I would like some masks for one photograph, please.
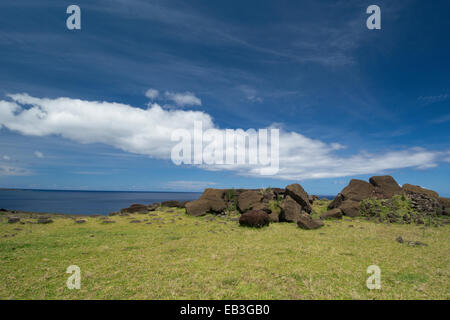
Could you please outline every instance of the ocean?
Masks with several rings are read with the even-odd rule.
[[[48,190],[33,190],[11,189],[0,190],[0,208],[11,210],[39,212],[47,213],[84,214],[91,215],[95,214],[104,215],[128,207],[134,203],[148,204],[170,200],[180,200],[178,201],[193,200],[199,198],[202,193],[198,192],[136,192],[102,191],[70,191]]]

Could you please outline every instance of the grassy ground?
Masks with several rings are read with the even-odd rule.
[[[360,220],[326,221],[324,228],[308,231],[299,229],[295,224],[275,223],[261,230],[239,227],[238,222],[229,218],[215,218],[211,216],[196,218],[185,215],[183,209],[162,209],[153,216],[140,214],[127,217],[113,216],[114,224],[103,224],[101,218],[89,218],[86,224],[77,224],[70,218],[57,217],[53,224],[8,224],[5,218],[0,218],[0,299],[449,299],[450,253],[449,237],[450,227],[424,227],[414,225],[382,224]],[[81,290],[69,290],[66,286],[66,267],[77,264],[81,269]],[[381,268],[381,290],[370,290],[366,288],[367,267],[374,264]],[[400,234],[404,239],[425,242],[428,246],[414,247],[394,241]],[[318,212],[324,209],[327,203],[318,203],[315,208]],[[136,218],[142,223],[129,223]]]

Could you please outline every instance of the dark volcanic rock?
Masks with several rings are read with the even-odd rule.
[[[321,221],[319,220],[312,219],[310,215],[308,214],[302,213],[304,214],[301,214],[297,222],[297,224],[300,228],[309,230],[314,229],[316,229],[321,227],[325,224]]]
[[[169,201],[165,201],[161,202],[161,206],[166,207],[180,207],[180,202],[175,200],[171,200]]]
[[[239,219],[239,224],[242,226],[254,227],[259,228],[266,226],[268,226],[270,222],[268,214],[266,212],[259,210],[252,210],[244,214],[243,213]]]
[[[427,194],[423,193],[418,193],[407,191],[406,196],[410,199],[411,203],[411,207],[416,211],[420,213],[431,214],[442,212],[442,207],[439,201],[435,198],[429,197]]]
[[[263,196],[259,191],[255,191],[249,190],[250,191],[245,191],[241,193],[238,197],[238,208],[240,212],[244,212],[248,210],[252,209],[253,206],[261,202]]]
[[[323,213],[320,218],[323,219],[333,218],[336,219],[342,219],[342,213],[341,209],[337,208],[335,208]]]
[[[347,200],[343,202],[342,203],[339,207],[344,215],[350,217],[356,217],[360,215],[360,203],[356,201],[351,200]]]
[[[375,188],[375,192],[377,196],[377,198],[392,198],[392,196],[402,193],[402,189],[395,180],[392,176],[387,175],[385,176],[374,176],[369,179],[369,181]]]
[[[359,201],[373,197],[375,189],[374,188],[371,184],[365,181],[356,179],[352,179],[349,184],[349,185],[344,188],[341,192],[344,198],[344,201],[347,200]]]
[[[88,222],[87,221],[87,219],[78,219],[74,221],[76,222],[74,223],[80,224]]]
[[[344,195],[343,197],[342,193],[339,193],[331,202],[328,206],[328,209],[332,209],[337,208],[342,204],[344,200]]]
[[[293,198],[296,202],[300,204],[303,210],[311,214],[312,208],[309,201],[309,197],[308,195],[302,187],[298,184],[292,184],[286,187],[286,194]]]
[[[41,217],[43,218],[39,218],[37,221],[38,224],[48,224],[53,222],[53,220],[49,218],[45,217]]]
[[[431,198],[435,199],[439,199],[439,196],[437,192],[417,186],[409,184],[405,184],[402,186],[403,192],[404,190],[407,194],[414,193],[423,194]]]
[[[280,221],[291,222],[297,222],[300,217],[301,211],[302,213],[302,208],[298,202],[296,201],[288,195],[282,202],[280,206],[281,208],[281,212],[279,218]]]
[[[20,218],[18,217],[8,217],[8,223],[13,224],[11,223],[16,223],[20,222]]]
[[[218,213],[223,211],[226,207],[225,202],[222,200],[214,200],[200,199],[198,200],[197,200],[186,203],[185,207],[186,209],[186,213],[192,216],[202,216],[210,212]]]
[[[130,207],[121,209],[120,212],[123,213],[141,213],[143,214],[148,213],[149,210],[147,205],[139,204],[132,204]]]

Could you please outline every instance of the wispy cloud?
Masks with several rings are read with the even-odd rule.
[[[445,123],[450,121],[450,114],[445,115],[440,117],[438,117],[430,121],[432,123],[438,124]]]
[[[432,104],[445,101],[449,99],[450,99],[450,94],[445,93],[445,94],[436,95],[432,96],[421,96],[417,99],[420,101],[425,105],[427,106]]]

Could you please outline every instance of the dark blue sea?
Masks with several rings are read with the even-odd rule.
[[[0,208],[11,210],[30,211],[34,212],[76,214],[97,214],[104,215],[128,207],[134,203],[148,204],[170,200],[177,200],[181,201],[190,200],[194,200],[200,197],[201,193],[195,192],[125,192],[103,191],[65,191],[43,190],[23,190],[13,189],[11,190],[0,190]]]

